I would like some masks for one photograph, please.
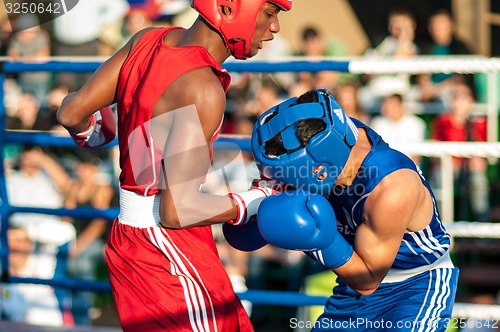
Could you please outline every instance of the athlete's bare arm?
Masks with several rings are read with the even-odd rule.
[[[88,128],[90,116],[98,110],[113,103],[115,99],[119,72],[128,55],[137,42],[150,28],[139,32],[125,45],[111,57],[103,63],[79,91],[68,94],[63,101],[57,113],[58,122],[71,132],[80,132]]]
[[[154,111],[154,115],[161,116],[161,110],[168,110],[171,116],[171,122],[164,150],[164,166],[162,175],[165,181],[166,189],[161,191],[160,210],[160,216],[162,224],[167,227],[178,228],[207,225],[212,223],[223,222],[236,218],[236,211],[230,198],[225,196],[211,195],[200,192],[200,187],[209,169],[210,163],[210,141],[220,126],[226,103],[226,96],[218,78],[208,66],[185,73],[168,87]]]
[[[355,252],[351,259],[343,266],[334,270],[349,286],[361,294],[366,295],[370,294],[378,288],[394,261],[404,234],[408,230],[414,231],[426,227],[432,218],[432,204],[430,196],[418,176],[414,171],[403,169],[390,174],[375,188],[365,203],[364,212],[364,220],[357,230],[355,238]],[[411,229],[415,227],[419,229]]]

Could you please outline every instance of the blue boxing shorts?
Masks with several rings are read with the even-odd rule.
[[[445,331],[450,321],[457,287],[459,272],[459,268],[440,268],[427,271],[400,282],[384,283],[372,294],[364,296],[356,292],[346,285],[338,278],[339,285],[334,288],[333,294],[326,303],[324,312],[315,323],[311,332],[328,331],[432,331]]]

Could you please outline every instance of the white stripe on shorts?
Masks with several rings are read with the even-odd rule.
[[[193,331],[206,332],[210,331],[209,323],[207,315],[205,303],[202,291],[199,285],[193,277],[181,258],[179,257],[178,248],[174,248],[175,245],[169,240],[164,232],[159,228],[154,227],[147,230],[150,236],[151,242],[161,250],[170,262],[172,275],[178,276],[184,291],[184,295],[189,317]]]
[[[439,316],[444,309],[451,292],[449,286],[449,284],[453,271],[452,269],[438,269],[430,271],[429,279],[429,285],[421,308],[415,320],[420,324],[415,324],[412,331],[416,328],[418,328],[418,332],[429,332],[434,331],[438,328]],[[429,305],[422,319],[419,319],[421,313],[426,305]],[[436,275],[434,282],[433,277],[434,271]],[[431,293],[433,294],[428,302],[428,298]]]
[[[209,301],[211,311],[212,315],[213,324],[214,328],[214,332],[217,332],[218,330],[215,316],[215,312],[212,300],[210,294],[207,289],[203,282],[203,281],[197,270],[191,262],[180,249],[176,246],[175,242],[172,241],[169,234],[165,231],[167,230],[162,229],[162,231],[166,238],[167,236],[170,240],[172,245],[176,250],[186,261],[189,264],[199,281],[199,283],[205,292]],[[206,306],[203,307],[206,308]]]

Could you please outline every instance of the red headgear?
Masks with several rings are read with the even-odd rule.
[[[273,3],[285,11],[291,10],[292,4],[292,0],[193,0],[191,6],[199,12],[199,14],[221,34],[226,45],[236,59],[245,59],[251,48],[251,42],[255,27],[257,16],[262,6],[267,2]],[[224,7],[228,8],[224,12]]]

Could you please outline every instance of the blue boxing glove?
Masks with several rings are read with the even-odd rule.
[[[325,266],[334,269],[343,265],[353,256],[353,248],[340,234],[337,229],[335,214],[329,202],[323,196],[301,191],[295,192],[286,192],[270,196],[264,199],[258,208],[258,225],[263,238],[269,243],[278,247],[291,250],[302,250],[310,257],[316,260]]]
[[[253,251],[259,249],[268,244],[268,243],[262,236],[259,230],[258,225],[256,221],[256,215],[246,223],[242,225],[235,225],[228,223],[224,223],[222,226],[223,233],[226,240],[232,247],[241,251],[247,251],[245,252]]]

